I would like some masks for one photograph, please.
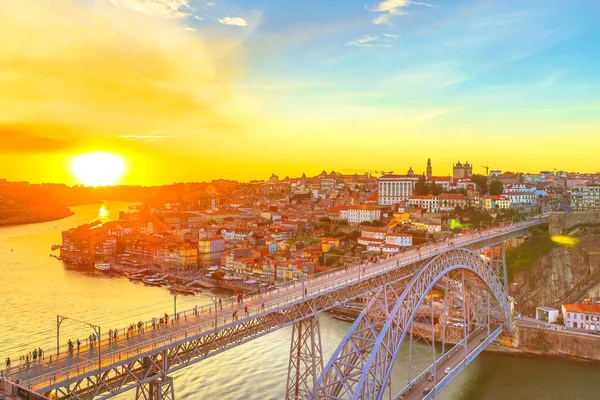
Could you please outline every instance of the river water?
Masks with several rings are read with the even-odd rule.
[[[115,218],[120,210],[127,210],[131,203],[107,202],[101,208],[100,204],[72,207],[75,215],[59,221],[0,228],[0,359],[10,355],[13,359],[40,346],[48,352],[56,347],[56,315],[71,317],[61,324],[61,346],[69,339],[85,338],[92,332],[78,320],[100,325],[103,331],[173,311],[173,298],[166,289],[146,286],[117,275],[103,273],[93,270],[69,269],[50,255],[52,244],[60,244],[61,231],[101,218],[107,220]],[[511,355],[484,353],[467,367],[438,398],[448,400],[503,399],[600,400],[600,366],[593,363]],[[282,399],[285,389],[291,328],[285,328],[200,362],[174,374],[176,398],[189,400],[204,399]],[[324,314],[320,318],[325,361],[332,354],[350,325]],[[406,380],[406,352],[402,351],[393,371],[392,384],[394,388],[401,387]],[[178,296],[178,311],[207,303],[208,299],[201,297]],[[417,362],[427,363],[432,355],[415,350]],[[134,391],[117,396],[121,399],[134,399]],[[230,293],[213,293],[225,297]]]

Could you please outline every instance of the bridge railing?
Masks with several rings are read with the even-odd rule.
[[[434,243],[428,247],[429,252],[411,257],[402,258],[402,254],[388,258],[373,267],[372,263],[365,264],[364,272],[361,273],[362,264],[348,266],[316,275],[305,283],[296,281],[278,289],[255,295],[249,298],[265,300],[265,307],[259,306],[249,310],[248,316],[239,320],[241,322],[253,315],[266,314],[292,304],[305,298],[320,294],[366,278],[410,265],[417,261],[433,256],[446,251],[450,248],[460,247],[481,241],[482,237],[478,236],[473,239],[453,241],[451,246],[439,247]],[[172,321],[171,327],[161,327],[155,331],[150,328],[150,332],[161,332],[164,336],[151,338],[144,340],[135,335],[128,339],[119,339],[128,341],[136,341],[130,345],[110,350],[118,342],[102,344],[103,362],[103,370],[108,368],[112,364],[120,364],[124,360],[136,357],[164,346],[171,347],[174,342],[181,340],[186,341],[190,335],[194,336],[209,332],[215,329],[212,313],[213,305],[207,305],[200,308],[197,316],[194,309],[183,311],[184,320],[197,318],[199,322],[187,327],[181,327],[181,318]],[[26,382],[33,387],[46,387],[58,381],[68,380],[77,375],[86,374],[97,368],[97,358],[71,362],[63,367],[56,368],[49,372]],[[490,238],[532,225],[537,222],[514,224],[511,229],[495,229],[483,238]],[[274,295],[292,289],[296,289],[301,286],[305,286],[306,294],[301,291],[297,294],[285,297],[274,302],[266,300]],[[230,326],[238,322],[225,317],[217,320],[217,328]],[[67,355],[58,361],[70,361],[74,358]],[[318,281],[333,280],[327,284],[317,286]],[[341,279],[333,279],[342,275],[347,275],[353,271],[359,271]],[[50,368],[57,365],[57,359],[52,363],[47,363]],[[165,335],[165,329],[170,329],[172,333]],[[232,299],[231,306],[235,305]]]

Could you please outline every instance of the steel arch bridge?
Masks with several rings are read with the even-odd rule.
[[[403,343],[408,342],[410,351],[420,352],[424,346],[432,353],[432,364],[423,367],[409,360],[406,384],[394,397],[398,399],[427,398],[442,390],[454,376],[493,340],[511,327],[510,315],[511,305],[507,293],[504,243],[525,234],[528,228],[545,221],[540,219],[494,229],[448,242],[438,243],[372,264],[351,266],[313,277],[305,282],[294,282],[276,292],[263,293],[247,300],[249,312],[238,319],[222,318],[241,307],[234,302],[222,308],[217,319],[209,306],[160,330],[147,332],[120,342],[100,341],[100,345],[86,353],[58,357],[12,374],[26,389],[57,399],[105,399],[136,388],[136,399],[161,400],[174,399],[172,373],[207,358],[286,326],[293,326],[285,399],[341,398],[346,399],[380,399],[386,393],[392,397],[391,369]],[[327,364],[323,363],[318,314],[344,304],[360,296],[371,299]],[[423,304],[434,287],[445,291],[447,300],[442,309],[431,300],[429,306]],[[442,354],[436,355],[435,341],[442,342]],[[449,322],[460,318],[462,323]]]
[[[408,335],[412,336],[411,327],[424,300],[441,278],[455,271],[459,271],[464,285],[464,272],[469,272],[487,286],[492,294],[502,315],[506,328],[510,329],[510,301],[503,283],[490,265],[482,259],[481,255],[471,250],[457,249],[440,254],[421,267],[408,282],[399,282],[385,286],[378,290],[337,348],[326,367],[315,391],[315,397],[331,399],[382,399],[385,389],[390,387],[390,376],[400,348]]]

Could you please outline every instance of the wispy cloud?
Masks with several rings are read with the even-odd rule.
[[[144,134],[167,130],[183,137],[209,133],[240,132],[248,128],[256,118],[250,103],[239,106],[247,96],[233,84],[239,73],[238,50],[234,41],[206,40],[203,35],[186,32],[179,20],[152,17],[140,12],[123,12],[104,0],[97,3],[56,0],[45,2],[34,0],[20,0],[16,2],[0,2],[0,36],[16,38],[0,47],[0,63],[3,67],[0,77],[0,137],[11,136],[11,149],[21,147],[28,152],[27,143],[39,143],[34,140],[19,140],[18,135],[40,137],[48,148],[58,148],[64,143],[46,139],[73,138],[66,130],[52,127],[71,127],[77,138],[99,137],[109,141],[120,135]],[[39,24],[30,14],[32,8],[45,23]],[[154,140],[163,134],[152,134]]]
[[[188,26],[186,26],[185,25],[184,30],[194,32],[198,31],[196,29]]]
[[[392,17],[397,16],[406,15],[409,13],[400,9],[409,7],[411,5],[423,6],[428,7],[433,7],[433,4],[408,0],[385,0],[372,7],[366,6],[366,9],[372,12],[383,13],[379,15],[375,16],[372,20],[375,25],[387,25],[392,26]]]
[[[243,27],[249,26],[246,20],[240,17],[224,17],[217,20],[222,24],[227,25],[231,25]]]
[[[346,44],[348,46],[363,47],[393,47],[396,36],[389,34],[384,34],[381,36],[377,36],[365,35]]]
[[[172,136],[166,135],[122,135],[118,137],[120,138],[137,140],[147,142],[154,142],[159,140],[166,139],[170,138]]]
[[[210,1],[206,3],[206,6],[212,7],[210,6],[215,6],[215,3],[214,2],[210,2]]]
[[[157,17],[166,18],[181,18],[189,16],[191,8],[188,0],[108,0],[117,7],[127,8],[144,13],[145,14]]]

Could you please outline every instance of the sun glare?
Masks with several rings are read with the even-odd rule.
[[[90,186],[107,186],[116,184],[125,171],[125,164],[122,158],[115,154],[107,152],[94,152],[79,155],[74,158],[71,165],[74,174],[83,185]]]

